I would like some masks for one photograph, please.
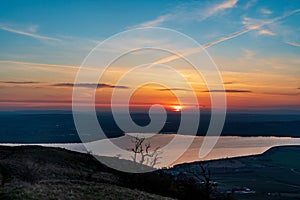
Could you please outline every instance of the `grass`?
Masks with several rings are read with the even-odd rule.
[[[145,192],[132,188],[125,187],[116,171],[108,168],[97,161],[93,156],[74,152],[58,148],[51,148],[35,146],[5,147],[0,146],[0,180],[2,184],[0,187],[0,199],[12,199],[17,200],[30,199],[60,199],[64,200],[73,199],[159,199],[169,199],[165,197]]]

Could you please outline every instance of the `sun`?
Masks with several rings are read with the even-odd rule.
[[[176,112],[180,112],[182,110],[182,106],[178,105],[174,105],[176,106],[172,106],[173,110]]]

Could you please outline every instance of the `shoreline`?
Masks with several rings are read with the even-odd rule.
[[[193,141],[189,148],[184,151],[177,159],[170,163],[170,161],[174,156],[174,154],[180,154],[184,146],[179,143],[174,147],[168,151],[164,151],[162,155],[161,165],[157,168],[174,166],[178,164],[195,162],[200,161],[207,161],[224,159],[229,158],[235,158],[243,156],[250,156],[262,154],[270,149],[275,147],[296,145],[300,146],[300,138],[286,137],[280,137],[272,136],[268,137],[264,136],[253,137],[227,136],[221,136],[213,150],[208,155],[203,158],[199,158],[199,152],[204,136],[194,136],[180,135],[179,138],[182,139],[182,144],[187,138],[194,137]],[[82,153],[93,152],[94,155],[101,156],[115,157],[115,156],[121,154],[120,158],[127,160],[130,160],[132,152],[128,151],[120,153],[120,149],[117,148],[113,149],[108,149],[104,147],[109,143],[107,142],[112,142],[122,149],[128,149],[130,146],[130,139],[124,136],[116,138],[100,140],[88,143],[87,147],[92,149],[87,150],[85,145],[82,143],[0,143],[1,146],[33,146],[56,147]],[[161,146],[163,147],[169,143],[175,135],[173,134],[162,134],[155,136],[153,140],[148,140],[155,146]]]

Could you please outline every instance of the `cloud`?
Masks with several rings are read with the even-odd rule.
[[[297,47],[300,47],[300,43],[290,42],[291,41],[286,41],[287,44]]]
[[[23,35],[37,39],[41,40],[52,41],[62,41],[59,39],[55,38],[42,35],[41,35],[34,33],[37,29],[37,26],[31,26],[27,29],[32,32],[23,31],[25,30],[20,30],[6,26],[2,25],[0,25],[0,29],[6,31],[13,33],[20,34],[18,35]]]
[[[256,29],[256,27],[252,26],[251,26],[239,31],[238,31],[220,38],[217,39],[211,42],[204,44],[202,47],[196,48],[192,50],[182,54],[182,56],[186,56],[194,54],[202,51],[205,49],[215,45],[222,42],[236,37],[245,33],[246,33],[251,30]],[[182,57],[178,55],[173,55],[168,57],[167,57],[154,62],[153,62],[151,66],[158,64],[162,64],[173,61],[178,59]]]
[[[257,0],[249,0],[248,2],[247,0],[246,6],[245,4],[244,9],[246,9],[246,10],[253,6],[257,3]]]
[[[19,65],[25,65],[41,67],[58,68],[73,68],[78,70],[79,68],[79,66],[66,65],[54,64],[41,63],[27,62],[18,61],[10,60],[0,60],[0,63],[14,64]],[[95,70],[97,69],[85,67],[85,69]]]
[[[158,91],[191,91],[193,90],[181,88],[164,88],[162,89],[155,89]]]
[[[238,0],[226,0],[224,1],[216,4],[216,3],[213,4],[205,5],[201,2],[183,3],[172,9],[170,13],[162,15],[153,20],[147,21],[134,26],[128,28],[145,27],[150,27],[159,26],[168,21],[174,21],[179,22],[177,21],[193,20],[200,21],[204,20],[221,12],[227,9],[233,8],[238,2]]]
[[[56,83],[52,84],[44,82],[30,81],[0,81],[0,83],[6,84],[17,85],[26,85],[39,84],[43,84],[44,86],[48,84],[48,85],[56,87],[77,87],[94,88],[94,87],[101,88],[116,88],[123,89],[127,89],[130,87],[124,86],[120,86],[107,84],[101,83],[97,84],[91,83],[81,83],[77,84],[71,83]]]
[[[7,103],[5,102],[10,103],[14,102],[17,103],[72,103],[72,100],[50,100],[34,99],[22,99],[18,100],[12,99],[0,99],[0,102]]]
[[[160,16],[157,18],[153,20],[142,23],[137,26],[139,27],[154,27],[159,26],[165,22],[166,21],[167,21],[172,18],[172,15],[170,14],[166,14],[168,15],[164,15]]]
[[[258,21],[255,23],[249,22],[249,20],[245,22],[244,23],[248,25],[247,27],[241,30],[228,35],[224,36],[213,41],[207,43],[201,47],[193,49],[187,52],[182,54],[182,56],[176,55],[168,56],[170,57],[163,58],[154,62],[149,66],[152,66],[158,64],[162,64],[176,60],[182,57],[183,56],[186,56],[194,54],[203,51],[203,49],[205,49],[220,43],[239,36],[253,30],[257,30],[264,26],[269,25],[277,21],[281,20],[294,14],[300,12],[300,9],[296,9],[286,13],[278,17],[274,18],[270,20],[262,20]],[[249,19],[251,18],[246,18]]]
[[[207,15],[211,16],[215,14],[216,14],[216,13],[229,8],[232,8],[237,4],[238,0],[228,0],[221,3],[222,4],[217,4],[209,9],[208,11],[207,9]]]
[[[25,84],[23,85],[28,84],[38,84],[42,82],[28,81],[0,81],[0,83],[10,84],[14,84],[18,85],[18,84],[22,85]]]
[[[233,84],[235,83],[231,81],[230,81],[226,82],[224,82],[222,83],[226,85]]]
[[[53,84],[50,86],[63,87],[77,87],[94,88],[94,87],[101,88],[116,88],[123,89],[127,89],[130,87],[124,86],[120,86],[107,84],[101,83],[97,84],[93,83],[80,83],[76,84],[72,83],[55,83],[57,84]]]
[[[259,31],[259,35],[265,35],[273,36],[277,35],[273,32],[267,29],[263,29]]]
[[[291,93],[287,92],[283,93],[285,92],[263,92],[262,94],[272,95],[276,95],[291,96],[299,96],[299,92],[295,93]]]
[[[263,8],[259,10],[261,11],[260,12],[265,15],[269,15],[273,13],[272,11],[268,9]]]
[[[218,93],[219,92],[234,93],[250,93],[253,91],[247,90],[239,90],[232,89],[228,90],[207,90],[203,92],[214,92]]]
[[[37,25],[32,25],[28,27],[28,29],[30,32],[34,32],[34,33],[38,31],[36,30],[40,27]]]

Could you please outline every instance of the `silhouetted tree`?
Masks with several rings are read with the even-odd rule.
[[[142,137],[134,136],[132,140],[133,146],[133,147],[128,150],[130,150],[134,153],[133,154],[132,158],[135,163],[138,163],[142,165],[147,165],[153,167],[158,164],[159,164],[159,158],[160,160],[159,154],[161,153],[159,150],[160,147],[152,148],[150,147],[152,147],[150,142],[146,142],[146,138],[144,137]]]
[[[200,175],[202,176],[202,179],[204,183],[204,194],[207,199],[210,199],[211,197],[211,195],[213,191],[212,186],[211,173],[210,169],[207,168],[202,165],[200,165],[201,171]]]
[[[216,192],[216,187],[213,183],[211,175],[211,172],[207,165],[205,166],[201,164],[199,164],[200,172],[200,174],[198,170],[189,171],[189,173],[193,174],[193,175],[197,180],[201,182],[201,185],[203,185],[203,191],[202,189],[203,198],[208,200],[211,199],[212,199],[212,195],[215,190]]]

